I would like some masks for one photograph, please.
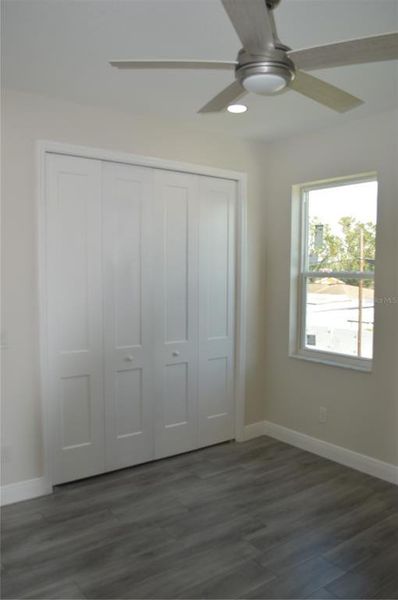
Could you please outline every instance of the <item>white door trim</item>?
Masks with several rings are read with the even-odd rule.
[[[247,266],[247,223],[246,219],[247,207],[247,175],[242,172],[222,169],[188,163],[83,146],[79,146],[44,140],[36,142],[36,162],[37,182],[36,191],[38,234],[38,274],[39,320],[40,368],[40,390],[42,415],[44,478],[51,487],[53,480],[53,473],[49,410],[50,406],[48,353],[47,342],[47,318],[46,287],[47,275],[46,238],[46,208],[45,185],[46,180],[45,163],[46,153],[52,153],[154,168],[188,173],[232,180],[237,183],[236,248],[236,293],[235,324],[235,363],[234,384],[235,406],[235,437],[237,441],[244,441],[245,407],[246,352],[246,288]]]

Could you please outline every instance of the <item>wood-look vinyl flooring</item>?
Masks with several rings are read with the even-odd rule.
[[[327,599],[398,599],[398,487],[264,436],[245,443],[232,442],[57,487],[52,495],[4,507],[2,511],[2,542],[1,569],[3,598],[99,599],[110,598],[190,598]]]

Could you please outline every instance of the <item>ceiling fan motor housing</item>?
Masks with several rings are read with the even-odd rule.
[[[293,80],[295,76],[295,68],[293,62],[288,58],[286,51],[290,48],[284,47],[273,48],[260,55],[254,55],[249,53],[243,49],[238,54],[236,71],[236,77],[240,82],[248,91],[264,95],[268,95],[280,91],[289,85]]]

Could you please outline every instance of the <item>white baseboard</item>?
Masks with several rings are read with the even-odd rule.
[[[35,498],[44,495],[49,494],[53,491],[51,487],[44,478],[36,478],[34,479],[27,480],[1,486],[0,490],[1,506]]]
[[[243,441],[266,435],[349,467],[398,485],[398,466],[370,457],[296,431],[268,421],[262,421],[244,426]],[[52,488],[43,477],[1,486],[0,491],[0,505],[6,505],[52,493]]]
[[[373,476],[398,485],[398,466],[384,462],[366,455],[358,453],[348,449],[310,436],[268,421],[263,421],[246,426],[244,432],[244,439],[248,440],[262,435],[266,435],[315,454]]]
[[[243,433],[243,437],[242,441],[247,441],[261,436],[265,434],[265,423],[266,422],[262,421],[261,422],[257,422],[247,425],[245,425]]]

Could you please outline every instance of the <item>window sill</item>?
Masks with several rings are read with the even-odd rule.
[[[336,367],[359,371],[366,373],[372,373],[372,359],[357,359],[340,355],[336,355],[322,352],[301,350],[301,351],[290,353],[288,357],[311,362]]]

